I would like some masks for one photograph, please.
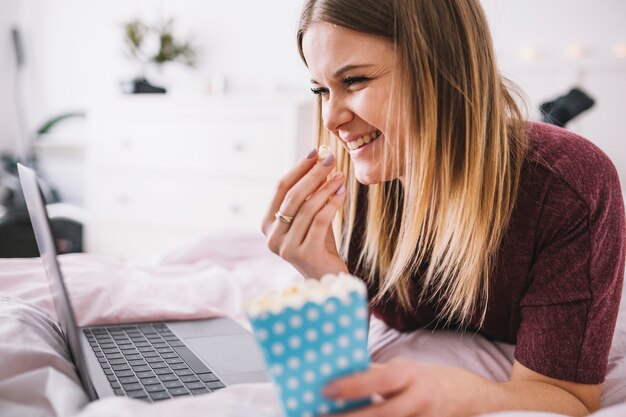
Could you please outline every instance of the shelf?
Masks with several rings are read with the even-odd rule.
[[[41,142],[33,144],[33,149],[35,153],[42,155],[68,156],[69,157],[83,157],[85,148],[83,142],[71,142],[69,141],[65,142],[54,142],[47,142],[43,143]]]

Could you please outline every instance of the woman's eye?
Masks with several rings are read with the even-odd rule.
[[[345,85],[351,86],[359,83],[364,82],[369,80],[369,78],[364,76],[348,76],[350,77],[345,77],[342,81]]]
[[[341,81],[345,86],[349,87],[371,80],[371,79],[365,76],[350,76],[344,77]],[[312,87],[311,90],[314,94],[322,96],[328,95],[329,89],[325,87]]]
[[[311,88],[311,92],[314,94],[319,95],[324,95],[329,91],[325,88]]]

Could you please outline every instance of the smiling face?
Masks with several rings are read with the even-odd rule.
[[[302,51],[311,75],[312,91],[321,96],[322,114],[325,128],[336,136],[340,145],[348,151],[352,160],[356,177],[361,184],[374,184],[400,177],[399,169],[385,169],[399,164],[391,164],[393,157],[398,158],[400,146],[393,128],[390,122],[389,105],[392,92],[392,81],[395,69],[395,55],[392,43],[382,38],[323,22],[312,24],[306,31],[302,39]]]

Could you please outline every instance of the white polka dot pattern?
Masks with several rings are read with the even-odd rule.
[[[369,365],[369,357],[367,347],[367,332],[368,326],[367,303],[364,295],[352,291],[346,299],[330,298],[322,305],[309,302],[297,310],[289,307],[277,314],[273,313],[263,314],[251,320],[255,335],[264,353],[271,376],[278,386],[286,417],[302,417],[343,412],[368,404],[369,400],[339,402],[333,401],[323,396],[322,389],[325,385],[336,378],[367,369]]]

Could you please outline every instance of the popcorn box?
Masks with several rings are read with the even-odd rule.
[[[278,388],[285,415],[289,417],[309,417],[346,411],[369,404],[369,399],[354,401],[335,401],[324,396],[322,390],[325,385],[335,379],[368,369],[370,361],[367,345],[368,317],[366,290],[361,291],[351,291],[341,296],[330,296],[321,300],[307,301],[298,306],[290,306],[249,315],[256,338],[262,348],[270,375]]]

